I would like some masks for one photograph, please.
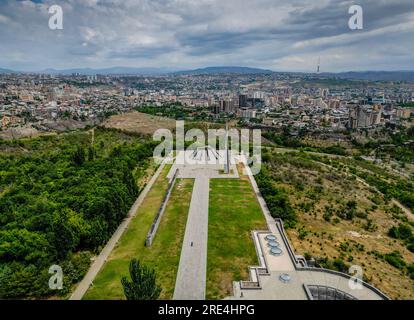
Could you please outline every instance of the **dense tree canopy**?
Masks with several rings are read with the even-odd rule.
[[[286,227],[291,227],[295,225],[296,221],[296,213],[292,207],[288,197],[283,190],[275,185],[268,173],[266,167],[262,167],[262,169],[259,174],[255,176],[260,191],[264,198],[269,209],[271,215],[275,218],[279,218],[283,219]]]
[[[89,132],[79,132],[12,142],[1,142],[0,171],[0,298],[25,297],[53,294],[48,287],[48,269],[53,263],[62,266],[64,274],[64,292],[68,291],[72,282],[78,281],[90,263],[90,252],[96,252],[103,246],[125,216],[139,193],[138,182],[149,163],[148,158],[152,155],[153,143],[116,131],[100,129],[95,131],[95,141],[92,147]]]

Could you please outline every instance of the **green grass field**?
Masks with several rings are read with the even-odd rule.
[[[207,265],[207,282],[206,295],[207,299],[221,299],[232,294],[232,281],[243,280],[247,280],[248,276],[248,267],[258,263],[253,241],[251,235],[251,230],[258,230],[267,229],[264,217],[253,190],[249,181],[245,176],[240,179],[211,179],[210,184],[209,213],[209,229]]]
[[[157,270],[158,281],[162,288],[161,298],[166,299],[172,298],[184,234],[194,181],[190,179],[177,179],[172,193],[152,246],[148,248],[144,246],[146,236],[167,189],[168,183],[166,176],[171,166],[166,166],[148,194],[128,228],[121,238],[118,244],[94,281],[94,285],[87,292],[84,299],[125,299],[120,279],[124,275],[128,275],[128,269],[129,263],[132,258],[140,259],[145,264]]]

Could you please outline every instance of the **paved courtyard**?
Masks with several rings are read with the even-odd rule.
[[[259,258],[260,266],[267,270],[267,274],[258,274],[251,271],[251,280],[260,283],[260,288],[254,289],[242,289],[240,283],[235,283],[234,290],[234,296],[229,299],[266,300],[308,300],[309,297],[304,286],[320,286],[334,288],[346,293],[350,294],[355,298],[361,300],[378,300],[383,298],[375,292],[364,286],[359,289],[352,290],[349,285],[349,279],[336,273],[325,272],[320,269],[316,269],[296,267],[292,257],[288,252],[288,245],[283,240],[281,232],[276,228],[276,232],[254,232],[255,242]],[[275,236],[283,253],[279,256],[270,255],[270,250],[266,240],[267,235]],[[288,274],[290,278],[289,282],[281,281],[280,276],[284,274]]]

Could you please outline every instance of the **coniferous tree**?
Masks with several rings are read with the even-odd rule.
[[[72,160],[75,165],[81,165],[84,163],[85,159],[85,151],[83,147],[79,146],[78,146],[72,157]]]
[[[128,280],[126,276],[122,277],[121,282],[123,286],[125,297],[126,295],[127,300],[155,300],[159,297],[161,290],[156,281],[156,274],[155,270],[148,267],[144,265],[141,265],[140,261],[136,259],[132,259],[129,266],[129,271],[131,280],[132,281]]]

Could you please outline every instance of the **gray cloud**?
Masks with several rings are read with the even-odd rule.
[[[414,69],[414,45],[412,40],[414,31],[414,4],[412,0],[363,0],[359,1],[325,0],[316,1],[306,0],[177,0],[49,0],[25,1],[3,0],[0,5],[0,67],[28,70],[48,68],[131,66],[140,67],[165,67],[171,69],[189,68],[210,65],[244,65],[283,70],[313,71],[319,55],[322,60],[322,70],[327,71],[374,69]],[[352,31],[348,29],[348,8],[353,4],[361,4],[364,10],[364,30]],[[64,30],[48,30],[48,7],[53,4],[62,5],[64,14]]]

